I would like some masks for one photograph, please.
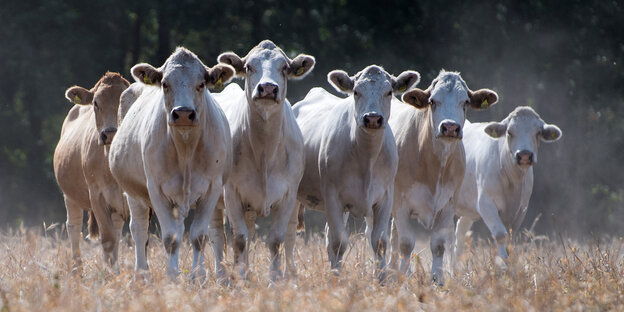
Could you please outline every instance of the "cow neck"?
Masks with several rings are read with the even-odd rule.
[[[258,109],[253,105],[247,105],[248,109],[249,126],[248,133],[248,143],[252,151],[255,165],[259,172],[261,177],[262,189],[264,192],[264,202],[262,206],[264,216],[268,216],[271,203],[267,203],[268,197],[268,179],[271,165],[270,161],[277,159],[279,151],[280,143],[283,142],[284,132],[283,134],[284,126],[284,103],[277,103],[281,108],[268,115],[264,112]]]
[[[511,155],[512,155],[507,142],[506,138],[500,138],[499,141],[500,146],[499,150],[501,151],[499,154],[501,170],[502,176],[506,183],[513,187],[512,183],[518,183],[516,181],[523,181],[528,171],[531,167],[529,167],[526,169],[522,169],[520,166],[516,165]],[[522,185],[519,187],[522,188]]]
[[[201,104],[196,106],[198,119],[199,125],[189,130],[183,130],[183,131],[167,125],[168,136],[171,141],[176,154],[177,166],[183,177],[183,184],[182,188],[184,196],[183,203],[190,205],[191,178],[193,159],[194,161],[195,151],[201,138],[202,128],[205,124],[204,122],[202,108],[206,109]]]
[[[427,174],[425,180],[433,194],[436,190],[438,185],[442,179],[449,160],[457,148],[459,141],[446,142],[441,139],[435,138],[435,131],[431,119],[431,109],[427,108],[425,113],[419,114],[419,121],[416,126],[423,130],[418,133],[419,137],[418,140],[420,145],[418,149],[421,154],[418,166],[418,175]]]

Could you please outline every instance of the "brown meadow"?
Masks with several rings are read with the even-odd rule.
[[[298,282],[280,282],[270,285],[268,273],[269,253],[261,239],[255,240],[250,249],[251,272],[245,281],[233,279],[230,286],[223,286],[215,281],[213,274],[209,274],[205,285],[189,281],[192,250],[187,238],[181,248],[180,259],[181,276],[173,283],[165,273],[165,256],[161,241],[156,235],[151,235],[148,251],[151,275],[134,279],[134,253],[129,234],[125,235],[120,248],[119,275],[104,264],[100,242],[81,241],[83,263],[81,273],[71,274],[71,253],[64,229],[58,226],[47,231],[33,228],[6,231],[0,235],[0,311],[207,311],[416,311],[420,310],[503,311],[599,311],[624,309],[624,262],[622,256],[623,239],[606,238],[581,243],[557,237],[534,236],[530,231],[523,233],[516,243],[508,246],[510,257],[505,270],[496,264],[495,249],[488,241],[469,242],[467,250],[453,276],[447,274],[445,286],[431,284],[429,270],[431,258],[425,237],[417,243],[412,260],[414,274],[410,277],[381,285],[374,279],[372,251],[361,234],[351,236],[342,274],[337,276],[330,272],[323,237],[312,235],[307,243],[298,236],[295,254],[298,273]],[[205,254],[211,271],[212,251],[208,247]],[[230,262],[232,254],[228,253],[226,259]]]

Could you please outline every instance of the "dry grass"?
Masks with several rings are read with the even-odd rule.
[[[134,255],[129,237],[125,237],[120,250],[120,274],[114,274],[102,263],[100,243],[82,241],[83,265],[82,275],[70,274],[70,253],[68,241],[58,228],[43,233],[38,229],[11,231],[0,236],[0,311],[47,311],[62,310],[85,311],[164,311],[168,310],[213,311],[379,311],[456,310],[493,311],[624,310],[624,278],[621,239],[581,245],[565,241],[565,248],[560,241],[536,240],[526,236],[524,242],[510,246],[510,258],[506,271],[498,269],[493,256],[494,249],[486,242],[471,245],[455,276],[448,276],[444,287],[433,286],[429,279],[430,255],[424,239],[416,246],[413,258],[414,276],[382,286],[373,280],[370,250],[361,236],[352,236],[343,273],[336,277],[330,272],[322,238],[316,236],[306,244],[298,238],[296,256],[299,277],[296,285],[286,282],[270,285],[268,281],[268,252],[263,243],[253,244],[250,258],[253,268],[247,281],[235,281],[228,288],[215,283],[213,275],[209,275],[208,282],[202,287],[187,280],[192,254],[187,241],[181,249],[181,276],[177,282],[172,282],[165,276],[165,259],[163,247],[155,235],[150,238],[149,260],[151,277],[135,281],[133,271]],[[212,262],[212,251],[207,249],[207,257]]]

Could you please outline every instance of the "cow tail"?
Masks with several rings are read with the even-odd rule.
[[[304,214],[304,207],[301,205],[298,210],[298,217],[297,232],[300,233],[305,231]]]
[[[93,212],[94,211],[89,210],[88,227],[88,231],[89,233],[87,237],[88,239],[93,240],[98,239],[99,235],[99,229],[97,221]]]

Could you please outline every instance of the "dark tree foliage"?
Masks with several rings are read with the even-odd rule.
[[[517,105],[531,105],[546,121],[560,126],[565,134],[558,143],[541,146],[533,196],[525,223],[529,225],[539,212],[545,215],[536,227],[540,232],[565,231],[571,234],[606,233],[620,235],[624,220],[624,47],[624,6],[618,1],[477,1],[438,0],[434,1],[391,1],[315,0],[287,1],[270,0],[216,1],[209,0],[149,1],[79,1],[75,0],[17,1],[0,0],[0,157],[0,225],[14,225],[22,221],[33,224],[64,222],[65,208],[52,171],[52,157],[64,117],[71,105],[64,98],[64,90],[74,84],[90,88],[106,70],[121,72],[128,79],[130,67],[140,61],[160,66],[176,46],[183,45],[195,52],[209,66],[213,66],[219,53],[231,50],[243,56],[262,39],[270,38],[291,55],[306,53],[316,56],[317,66],[307,79],[289,83],[289,100],[296,103],[315,85],[331,89],[325,75],[332,69],[341,68],[352,74],[373,63],[381,65],[394,75],[408,69],[418,70],[423,77],[420,87],[425,89],[441,68],[460,71],[471,88],[492,88],[500,94],[501,102],[487,112],[471,112],[469,118],[474,121],[502,120]]]

